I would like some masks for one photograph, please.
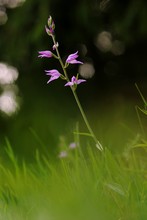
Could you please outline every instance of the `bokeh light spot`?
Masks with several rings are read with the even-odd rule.
[[[96,47],[97,47],[103,52],[107,52],[111,50],[112,46],[112,37],[111,33],[106,31],[103,31],[97,35],[95,42]]]
[[[17,79],[19,74],[17,69],[16,68],[4,63],[0,63],[0,87],[1,91],[0,96],[0,111],[4,113],[9,116],[13,115],[19,108],[19,102],[18,97],[17,95],[19,90],[15,82]]]
[[[95,69],[92,63],[88,62],[87,63],[83,63],[85,64],[79,66],[79,72],[81,76],[85,78],[89,78],[93,77],[94,73],[95,73]]]
[[[3,25],[7,22],[8,18],[6,11],[6,8],[10,8],[12,9],[20,6],[26,1],[24,0],[0,0],[0,25]]]
[[[23,2],[24,4],[25,0],[0,0],[0,7],[2,5],[3,6],[4,4],[5,7],[14,8],[20,6]]]
[[[13,81],[16,81],[18,77],[18,73],[17,69],[13,67],[3,63],[0,63],[0,85],[11,84],[15,82]]]
[[[1,111],[9,116],[10,116],[15,113],[18,109],[19,107],[16,97],[15,93],[12,92],[14,91],[5,91],[1,94],[0,99],[0,109]]]

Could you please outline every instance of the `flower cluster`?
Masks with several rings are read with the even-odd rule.
[[[41,58],[51,58],[53,57],[59,60],[63,70],[63,74],[61,74],[58,70],[54,69],[50,70],[45,70],[46,74],[46,75],[50,76],[50,78],[47,83],[51,83],[50,82],[55,80],[59,78],[60,78],[67,81],[68,82],[64,85],[67,86],[69,86],[73,88],[74,89],[76,89],[77,85],[86,81],[87,80],[82,79],[78,79],[78,73],[76,77],[74,76],[71,77],[71,81],[70,81],[66,71],[66,69],[69,65],[70,64],[82,64],[84,63],[78,60],[77,61],[78,55],[78,51],[77,51],[74,53],[69,55],[66,60],[64,65],[60,57],[58,49],[59,45],[57,41],[56,43],[54,31],[55,29],[55,25],[54,20],[53,22],[51,15],[48,19],[48,26],[45,26],[46,33],[50,36],[52,37],[53,43],[53,47],[52,47],[56,52],[56,54],[48,50],[41,51],[37,52],[39,53],[38,57]]]

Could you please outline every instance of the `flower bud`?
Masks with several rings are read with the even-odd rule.
[[[53,50],[57,49],[59,45],[59,43],[57,41],[56,44],[53,45]]]
[[[52,23],[52,18],[53,17],[49,16],[48,21],[48,26],[50,27]]]
[[[46,31],[49,36],[55,35],[54,34],[55,24],[51,16],[49,16],[48,20],[47,24],[48,22],[48,27],[46,27]]]

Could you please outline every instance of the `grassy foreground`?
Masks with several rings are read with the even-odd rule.
[[[47,157],[36,152],[36,161],[32,164],[27,164],[24,162],[18,164],[14,154],[8,141],[7,142],[7,150],[8,158],[7,165],[1,161],[0,166],[0,220],[66,220],[108,220],[143,220],[147,219],[147,174],[145,161],[143,161],[142,156],[139,157],[134,150],[126,151],[124,155],[112,155],[110,151],[107,149],[101,154],[97,149],[93,149],[93,146],[86,146],[86,152],[82,152],[80,146],[74,149],[69,150],[69,154],[68,157],[60,158],[53,162],[47,158]]]

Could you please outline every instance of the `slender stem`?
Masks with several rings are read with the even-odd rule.
[[[93,138],[96,144],[96,147],[100,150],[102,151],[103,149],[102,145],[100,143],[97,139],[90,125],[83,109],[80,102],[76,92],[74,88],[72,87],[70,87],[74,96],[76,102],[79,108],[81,114],[86,125],[89,132]],[[56,48],[56,52],[60,63],[64,73],[64,75],[66,78],[67,82],[69,82],[68,74],[67,73],[63,63],[59,52],[58,47],[54,47]],[[52,37],[54,45],[56,45],[56,42],[55,37],[53,34]]]
[[[95,142],[97,147],[99,150],[103,150],[103,148],[99,141],[97,139],[90,125],[83,109],[80,102],[78,97],[76,91],[75,91],[71,88],[75,99],[80,111],[84,121],[86,125],[89,132],[93,138]]]

